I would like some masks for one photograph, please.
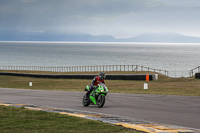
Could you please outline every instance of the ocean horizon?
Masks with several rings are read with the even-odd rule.
[[[140,43],[136,42],[132,43],[128,42],[70,42],[38,41],[0,41],[0,66],[86,66],[109,65],[139,65],[152,68],[166,70],[170,72],[173,75],[188,76],[190,70],[200,65],[199,62],[200,52],[200,43]]]

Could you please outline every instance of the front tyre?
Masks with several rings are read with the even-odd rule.
[[[83,106],[87,107],[88,105],[89,107],[90,102],[88,98],[87,99],[87,94],[85,94],[82,101]]]
[[[103,106],[105,103],[105,96],[101,95],[99,95],[97,99],[97,104],[98,108],[104,107]]]

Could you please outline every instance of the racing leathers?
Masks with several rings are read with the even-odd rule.
[[[90,93],[97,85],[98,87],[98,84],[102,83],[106,84],[105,83],[104,79],[100,79],[100,76],[95,76],[92,81],[90,85],[89,90],[89,91],[87,92],[88,98]]]

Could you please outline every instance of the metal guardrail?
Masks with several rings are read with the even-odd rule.
[[[85,72],[102,71],[150,71],[160,73],[164,75],[168,76],[168,71],[159,69],[155,69],[138,65],[103,65],[99,66],[53,66],[49,67],[43,66],[0,66],[0,70],[21,70],[38,71],[44,71],[61,72]]]
[[[160,73],[167,76],[172,77],[191,77],[195,75],[195,73],[200,73],[200,66],[197,67],[189,71],[190,72],[184,71],[170,71],[170,72],[166,70],[156,69],[148,67],[137,65],[101,65],[99,66],[47,66],[49,67],[45,66],[0,66],[0,70],[20,70],[37,71],[43,71],[60,72],[86,72],[103,71],[148,71]]]
[[[190,72],[190,77],[194,76],[196,72],[197,73],[200,73],[200,66],[197,67],[191,70],[190,70],[189,74]]]

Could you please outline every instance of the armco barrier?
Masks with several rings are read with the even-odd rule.
[[[59,75],[55,74],[57,75],[43,74],[32,74],[16,73],[10,73],[0,72],[0,75],[15,76],[29,77],[42,78],[49,78],[64,79],[62,78],[67,79],[92,79],[97,75]],[[109,80],[147,80],[147,81],[157,80],[157,74],[148,74],[150,75],[142,74],[129,74],[123,75],[125,74],[121,75],[123,74],[115,75],[113,75],[109,74],[111,75],[106,75],[106,79]],[[147,79],[148,76],[148,80]]]
[[[195,73],[195,78],[199,78],[200,80],[200,73]]]

